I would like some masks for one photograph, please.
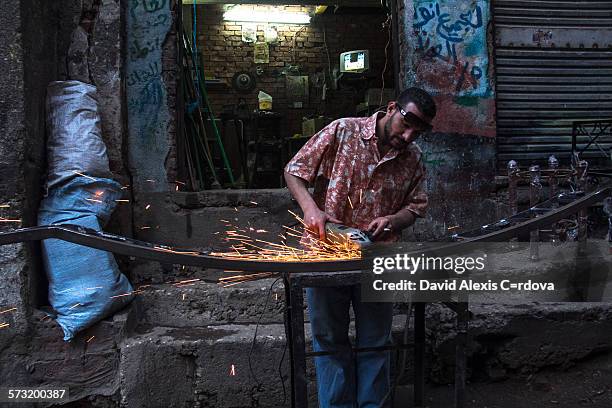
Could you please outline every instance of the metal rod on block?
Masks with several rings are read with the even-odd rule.
[[[415,329],[414,334],[415,338],[414,357],[414,368],[415,372],[414,379],[414,407],[419,408],[424,407],[424,402],[425,362],[424,356],[425,354],[425,303],[417,302],[414,307],[415,319]]]
[[[468,302],[458,302],[456,310],[456,325],[457,335],[456,339],[455,374],[455,383],[454,404],[455,408],[465,408],[465,392],[466,378],[467,360],[466,351],[468,339],[468,323],[469,317]]]

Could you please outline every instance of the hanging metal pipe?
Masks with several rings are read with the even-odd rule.
[[[540,200],[540,194],[542,186],[541,183],[541,175],[540,168],[538,165],[534,165],[529,168],[530,176],[530,208],[533,209],[537,205]],[[539,227],[530,232],[530,261],[539,261]],[[532,218],[538,216],[534,210],[532,213]]]
[[[558,176],[559,161],[554,155],[550,155],[548,159],[548,166],[550,170],[549,184],[550,192],[550,198],[554,198],[558,191],[558,187],[559,183]]]
[[[609,249],[609,253],[612,254],[612,196],[610,196],[605,199],[603,203],[603,209],[604,213],[608,216],[608,237]]]
[[[549,196],[552,201],[552,208],[558,208],[558,202],[553,199],[557,196],[559,182],[558,175],[559,161],[554,155],[550,155],[548,159],[548,167],[550,171],[549,180]],[[557,223],[551,224],[551,239],[553,244],[558,243],[560,240]]]
[[[585,250],[584,245],[587,239],[587,229],[588,211],[585,207],[578,212],[578,233],[579,251],[582,252]],[[580,160],[578,164],[576,177],[577,179],[577,185],[580,190],[586,194],[587,186],[587,178],[588,162],[584,160]]]
[[[510,160],[507,165],[508,178],[509,182],[509,203],[511,210],[511,215],[514,215],[518,213],[518,205],[517,188],[519,176],[518,177],[519,169],[517,162],[513,160]]]

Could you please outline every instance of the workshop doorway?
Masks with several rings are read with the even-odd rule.
[[[179,113],[178,156],[178,171],[193,191],[222,188],[283,188],[283,169],[288,160],[319,130],[332,121],[342,117],[369,116],[395,97],[398,53],[395,38],[393,4],[377,1],[343,1],[340,6],[326,6],[272,1],[268,4],[226,4],[217,1],[185,0],[181,12],[182,31],[180,49],[183,114]]]

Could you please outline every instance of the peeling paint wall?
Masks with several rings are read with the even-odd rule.
[[[455,0],[406,0],[399,12],[400,22],[400,47],[401,81],[404,86],[418,86],[431,92],[436,98],[440,112],[436,120],[436,130],[442,132],[468,134],[482,136],[495,136],[495,108],[493,80],[494,76],[491,63],[492,48],[490,8],[490,0],[459,1]]]
[[[453,1],[443,0],[434,1],[418,0],[414,3],[415,13],[413,22],[414,32],[417,41],[414,52],[422,55],[416,63],[416,76],[427,81],[427,89],[435,93],[454,93],[460,97],[468,96],[487,97],[491,91],[487,74],[488,64],[485,22],[489,21],[488,1],[466,2],[454,8]],[[447,76],[446,80],[439,80],[436,76]],[[435,66],[436,71],[429,70]]]
[[[437,104],[437,115],[434,121],[434,133],[417,142],[424,152],[430,206],[426,221],[417,223],[406,235],[418,239],[442,238],[462,229],[469,229],[491,221],[497,217],[497,210],[493,201],[489,200],[494,192],[495,160],[495,106],[492,62],[493,46],[491,35],[490,0],[461,1],[457,0],[406,0],[399,6],[400,40],[401,88],[416,86],[426,90],[432,94]]]
[[[162,60],[163,46],[173,23],[171,0],[135,0],[128,2],[126,10],[127,29],[126,48],[127,52],[126,63],[128,131],[128,164],[132,175],[133,187],[136,192],[166,191],[168,178],[165,163],[170,150],[169,131],[171,116],[168,106],[167,90],[162,73]]]

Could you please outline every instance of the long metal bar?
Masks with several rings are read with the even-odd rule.
[[[350,260],[299,262],[257,261],[225,258],[194,250],[174,248],[119,236],[72,225],[52,225],[47,226],[23,228],[8,232],[0,233],[0,245],[14,244],[20,242],[50,239],[58,239],[93,248],[130,256],[171,264],[187,265],[218,269],[238,270],[248,272],[286,272],[299,273],[352,271],[370,269],[372,260],[368,258]],[[425,252],[433,251],[437,254],[450,254],[461,250],[465,244],[479,242],[502,242],[534,229],[549,225],[602,200],[612,193],[612,187],[607,187],[578,199],[544,215],[504,229],[460,242],[443,245],[435,249],[413,251],[420,255]]]
[[[467,361],[466,350],[468,339],[468,331],[469,311],[467,302],[457,302],[456,328],[457,332],[456,338],[455,373],[454,406],[456,408],[465,408],[465,397],[466,375]]]
[[[303,295],[303,287],[300,285],[295,285],[291,283],[291,279],[289,279],[290,291],[290,298],[287,302],[289,309],[292,336],[291,343],[291,349],[293,364],[292,378],[293,390],[292,392],[293,402],[292,408],[308,408],[307,378],[306,371],[305,333],[304,324],[304,313],[303,306],[304,302]]]
[[[289,359],[291,376],[290,377],[290,386],[291,398],[290,402],[292,407],[294,406],[294,402],[296,397],[295,392],[295,367],[293,355],[293,333],[291,313],[292,308],[291,299],[291,289],[290,291],[291,284],[289,276],[286,272],[283,276],[283,282],[285,294],[285,317],[284,321],[285,325],[286,342],[290,353],[291,358]]]
[[[415,324],[414,341],[414,408],[420,408],[424,407],[424,390],[425,368],[425,362],[424,358],[425,350],[425,303],[417,302],[414,308],[414,320]]]

